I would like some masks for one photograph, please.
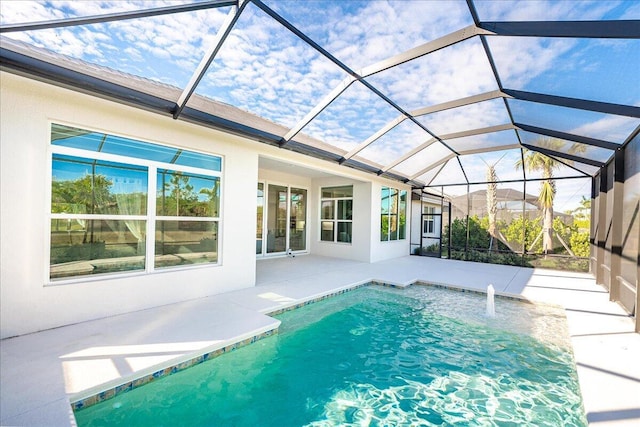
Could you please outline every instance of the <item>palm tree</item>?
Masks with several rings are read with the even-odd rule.
[[[522,158],[515,163],[516,171],[524,167],[530,172],[537,171],[541,171],[543,179],[540,190],[538,201],[543,214],[543,252],[547,253],[553,249],[552,235],[553,231],[553,205],[556,192],[556,185],[553,176],[553,171],[561,166],[561,163],[541,153],[524,148],[524,163]],[[539,140],[537,145],[543,148],[555,151],[561,152],[567,142],[557,139],[544,137]],[[570,153],[584,153],[586,150],[586,146],[579,144],[573,144],[568,151]]]
[[[577,218],[584,219],[590,217],[591,205],[591,199],[588,199],[583,195],[580,202],[580,206],[575,209],[568,212],[573,215]]]
[[[494,164],[490,165],[482,158],[481,159],[487,167],[486,179],[487,183],[486,198],[489,226],[488,230],[491,237],[489,248],[490,253],[495,241],[497,245],[497,240],[498,234],[496,225],[497,219],[497,202],[498,180],[497,172],[495,168],[498,163],[505,157],[506,153],[505,152]]]
[[[489,233],[491,237],[489,251],[491,252],[493,245],[497,238],[496,226],[497,208],[497,182],[498,178],[494,165],[487,165],[487,171],[486,178],[488,183],[487,185],[486,198],[488,215],[489,225]]]

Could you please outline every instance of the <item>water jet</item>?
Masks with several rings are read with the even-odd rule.
[[[495,292],[494,288],[492,284],[489,284],[487,288],[487,295],[486,312],[487,316],[491,317],[495,317],[495,305],[494,298]]]

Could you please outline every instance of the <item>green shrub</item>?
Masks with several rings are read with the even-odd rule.
[[[569,245],[576,256],[583,257],[589,257],[590,253],[589,236],[589,232],[573,232],[570,237]]]

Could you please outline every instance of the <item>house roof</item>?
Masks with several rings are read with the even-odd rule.
[[[351,2],[229,1],[215,0],[147,8],[146,3],[82,2],[64,7],[36,3],[30,13],[19,13],[19,5],[3,4],[0,45],[0,65],[2,69],[241,136],[400,181],[416,187],[486,182],[486,164],[498,164],[500,181],[541,179],[540,173],[513,168],[529,149],[558,160],[557,178],[594,176],[616,151],[640,132],[640,8],[632,2],[485,2],[463,1],[431,2]]]
[[[540,204],[538,196],[533,195],[509,188],[500,188],[496,190],[496,199],[499,211],[504,209],[518,213],[521,213],[523,209],[523,199],[525,203],[524,207],[527,211],[536,210],[540,210]],[[468,207],[470,212],[483,213],[487,212],[487,190],[478,190],[468,194],[451,198],[451,205],[460,212],[466,212]],[[554,210],[554,216],[566,219],[572,218],[572,215],[559,212]]]

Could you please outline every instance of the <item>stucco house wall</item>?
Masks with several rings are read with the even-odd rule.
[[[58,326],[232,290],[255,285],[255,258],[252,245],[255,229],[246,225],[255,223],[255,197],[247,198],[247,194],[255,194],[258,166],[258,154],[246,140],[82,94],[2,72],[1,114],[2,118],[1,146],[1,325],[3,338]],[[223,250],[220,256],[220,266],[199,266],[144,275],[92,277],[80,283],[62,285],[48,284],[48,261],[46,257],[48,242],[48,196],[51,169],[49,147],[51,122],[67,123],[152,142],[182,147],[224,156],[224,165],[222,189],[223,199],[220,237]]]
[[[215,130],[199,126],[31,79],[0,71],[1,94],[0,99],[1,132],[0,138],[0,337],[5,338],[55,327],[239,289],[256,285],[256,187],[259,179],[301,186],[308,189],[308,253],[372,262],[407,255],[409,251],[409,223],[406,240],[380,243],[380,192],[383,185],[411,191],[406,186],[361,172]],[[50,134],[52,122],[218,155],[223,158],[222,197],[219,265],[202,265],[146,274],[95,276],[73,283],[48,283],[49,199],[51,176]],[[354,184],[354,241],[346,246],[319,242],[319,191],[324,185]],[[322,171],[325,177],[315,178],[261,170],[259,165],[261,156]]]

